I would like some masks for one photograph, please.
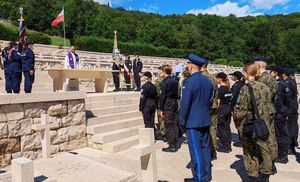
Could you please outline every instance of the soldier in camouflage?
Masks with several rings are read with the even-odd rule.
[[[238,101],[234,109],[234,116],[241,124],[239,129],[241,136],[241,141],[243,145],[243,153],[244,165],[249,177],[249,181],[258,181],[267,182],[269,181],[269,177],[272,173],[272,159],[270,154],[270,150],[268,141],[259,139],[255,140],[248,138],[243,135],[243,127],[246,120],[249,119],[249,120],[253,119],[253,109],[249,92],[248,86],[244,85],[241,89]],[[271,125],[270,112],[269,108],[264,106],[271,104],[271,96],[269,88],[265,85],[257,81],[256,79],[259,73],[259,66],[252,63],[244,66],[244,76],[247,81],[248,79],[248,84],[252,86],[254,94],[258,108],[261,118],[265,121],[267,126],[270,130]]]
[[[158,122],[159,132],[162,137],[165,138],[166,134],[164,122],[163,118],[161,114],[161,110],[159,108],[157,111]],[[159,72],[157,77],[154,82],[155,82],[156,90],[157,88],[157,93],[160,93],[160,84],[163,80],[163,78],[160,73],[162,69],[162,66],[159,67]]]
[[[255,64],[257,64],[260,68],[260,75],[258,79],[258,81],[266,85],[270,89],[271,97],[271,103],[268,105],[270,113],[270,133],[268,141],[270,149],[272,161],[273,161],[273,165],[272,165],[274,175],[277,171],[275,165],[275,160],[278,156],[278,148],[275,131],[275,117],[276,111],[274,101],[275,101],[275,97],[278,87],[278,85],[276,81],[266,70],[267,65],[270,64],[270,60],[266,58],[260,57],[255,60]]]
[[[211,142],[212,160],[216,160],[217,158],[217,151],[216,153],[217,145],[217,127],[218,123],[217,110],[217,96],[218,84],[216,79],[213,75],[208,72],[207,67],[208,66],[208,61],[206,61],[207,63],[207,64],[206,64],[202,66],[201,71],[203,75],[209,78],[213,85],[214,99],[211,111],[211,116],[212,124],[210,127]]]

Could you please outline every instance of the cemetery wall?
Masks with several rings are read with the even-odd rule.
[[[85,99],[86,94],[82,92],[68,92],[66,93],[51,93],[25,95],[0,95],[0,167],[4,167],[11,164],[10,163],[12,159],[20,157],[26,157],[32,159],[41,158],[41,143],[42,133],[32,130],[33,125],[41,123],[41,114],[48,114],[50,118],[49,122],[57,123],[55,128],[51,128],[50,134],[51,140],[51,153],[54,154],[60,152],[73,150],[87,146],[86,129]]]

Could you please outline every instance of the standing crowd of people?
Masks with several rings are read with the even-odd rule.
[[[19,45],[15,41],[11,41],[1,52],[1,61],[3,66],[5,78],[5,88],[7,93],[16,93],[16,94],[20,93],[20,88],[22,80],[22,72],[24,76],[24,89],[25,93],[31,93],[32,89],[32,86],[34,82],[35,74],[35,57],[32,44],[29,40],[26,40],[24,45]]]
[[[189,54],[186,70],[179,68],[179,61],[173,69],[168,64],[160,67],[156,80],[152,83],[152,76],[151,72],[145,72],[142,78],[143,83],[140,101],[140,109],[144,118],[145,127],[154,129],[156,140],[164,139],[168,144],[168,148],[163,148],[163,152],[175,152],[179,149],[178,140],[185,132],[191,158],[191,162],[186,166],[192,170],[193,178],[186,178],[185,182],[207,182],[212,180],[211,169],[211,160],[217,160],[217,152],[228,153],[232,151],[231,145],[243,148],[243,156],[244,166],[248,175],[248,181],[254,181],[268,182],[271,175],[277,174],[276,163],[288,164],[288,155],[295,155],[298,144],[298,92],[293,69],[280,67],[268,67],[271,60],[261,57],[245,65],[242,72],[238,71],[230,74],[233,83],[231,87],[229,76],[223,72],[213,75],[207,71],[208,61],[193,54]],[[232,119],[238,132],[239,141],[232,142],[231,121]],[[155,126],[155,112],[158,116],[158,124]]]

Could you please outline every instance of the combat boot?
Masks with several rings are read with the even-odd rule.
[[[250,176],[248,176],[248,182],[258,182],[258,177]]]
[[[270,175],[264,174],[260,174],[259,178],[259,182],[269,182]]]
[[[163,148],[162,151],[165,152],[172,152],[173,153],[178,151],[177,147],[175,146],[177,145],[170,145],[166,148]]]
[[[192,178],[186,178],[185,177],[184,182],[198,182],[196,179]]]
[[[287,156],[280,156],[276,158],[275,161],[277,163],[287,164],[288,162],[289,161]]]
[[[230,153],[232,151],[231,147],[220,147],[216,150],[219,152],[224,153]]]

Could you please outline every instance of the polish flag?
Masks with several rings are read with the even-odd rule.
[[[64,22],[64,8],[56,18],[57,19],[53,20],[51,25],[54,27],[58,25],[60,22]]]

